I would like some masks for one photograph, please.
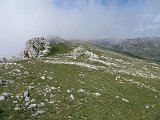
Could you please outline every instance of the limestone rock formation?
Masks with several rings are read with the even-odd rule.
[[[49,41],[47,41],[47,39],[43,37],[39,38],[40,37],[36,37],[32,39],[31,39],[26,42],[26,47],[23,53],[22,52],[22,57],[25,58],[36,58],[34,57],[38,58],[36,57],[41,57],[47,54],[48,52],[49,54],[50,48],[49,44],[50,45]]]

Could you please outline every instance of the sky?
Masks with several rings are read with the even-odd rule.
[[[118,38],[136,37],[147,36],[160,36],[160,0],[0,0],[0,57],[3,56],[9,57],[13,55],[18,55],[24,49],[26,41],[31,38],[45,36],[43,37],[54,36],[59,36],[66,39],[94,39],[107,37]]]

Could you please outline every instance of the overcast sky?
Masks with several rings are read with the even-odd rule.
[[[52,36],[60,36],[64,38],[71,38],[88,39],[108,37],[112,37],[117,38],[122,37],[151,36],[160,36],[160,0],[0,0],[0,56],[5,56],[18,55],[24,48],[25,42],[30,38],[38,36],[45,36],[43,37]]]

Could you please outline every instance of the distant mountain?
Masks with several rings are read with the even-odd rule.
[[[56,36],[52,36],[52,37],[47,38],[50,43],[62,43],[66,42],[66,40],[60,37]]]
[[[139,38],[125,39],[116,39],[106,38],[98,40],[95,40],[91,43],[93,43],[104,48],[114,50],[135,56],[142,58],[151,60],[160,61],[160,37],[137,37]]]

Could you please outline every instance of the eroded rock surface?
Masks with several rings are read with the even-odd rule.
[[[50,44],[48,40],[45,38],[43,37],[39,38],[41,37],[36,37],[32,39],[31,39],[26,42],[26,47],[23,53],[22,52],[22,57],[25,58],[30,58],[41,57],[47,54],[48,52],[49,54],[50,48],[49,44],[50,46]]]

